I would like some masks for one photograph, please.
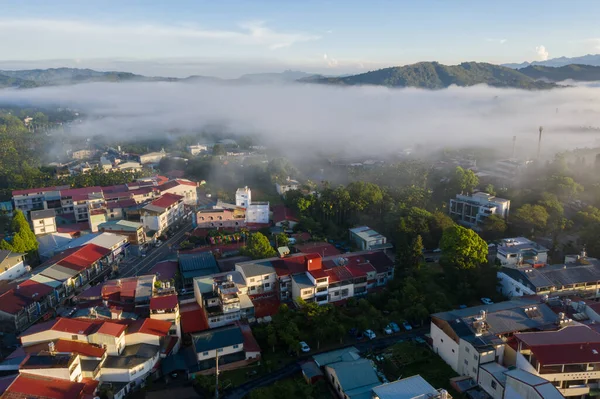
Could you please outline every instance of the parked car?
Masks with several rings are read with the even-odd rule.
[[[435,261],[435,259],[431,257],[425,257],[425,262],[428,263],[434,263]]]
[[[390,322],[389,325],[392,329],[394,333],[400,332],[400,328],[398,324],[394,322]]]
[[[383,329],[383,330],[385,334],[389,335],[393,333],[393,330],[389,324]]]
[[[461,304],[460,306],[459,304],[459,309],[466,309],[467,307],[467,305]]]
[[[160,247],[162,245],[162,241],[158,240],[157,240],[155,244],[156,247]]]
[[[424,344],[426,341],[421,337],[416,337],[415,336],[414,341],[419,344]]]
[[[302,341],[301,340],[300,345],[301,351],[305,353],[310,352],[311,349],[310,348],[307,344],[306,342]]]
[[[412,326],[406,321],[405,320],[402,324],[403,328],[407,331],[408,331],[412,330]]]
[[[364,335],[370,339],[371,340],[375,338],[376,338],[376,334],[371,330],[369,329],[364,331]]]
[[[435,253],[440,253],[443,251],[439,248],[437,248],[432,251]]]
[[[489,298],[483,297],[482,299],[481,297],[481,302],[486,305],[490,305],[495,303]]]

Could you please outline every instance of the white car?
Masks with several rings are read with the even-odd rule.
[[[402,324],[402,325],[406,331],[408,331],[412,330],[412,327],[409,322],[405,321]]]
[[[302,352],[306,353],[310,351],[311,350],[309,346],[308,346],[306,342],[302,341],[301,343],[300,341],[300,347]]]
[[[162,245],[162,241],[156,241],[155,245],[156,247],[160,247]]]
[[[389,325],[387,325],[384,329],[385,334],[388,335],[392,334],[393,332],[392,327]]]
[[[376,335],[373,331],[369,329],[364,331],[364,336],[368,337],[371,340],[375,338],[376,338]]]
[[[437,248],[432,251],[435,253],[440,253],[443,251],[439,248]]]
[[[484,298],[486,297],[482,298],[481,297],[481,302],[486,305],[490,305],[495,303],[489,298]]]

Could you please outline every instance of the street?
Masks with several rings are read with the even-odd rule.
[[[132,262],[122,262],[119,267],[120,276],[124,278],[139,275],[146,273],[158,262],[166,258],[173,253],[171,247],[180,243],[185,238],[185,234],[191,230],[192,226],[191,222],[186,224],[166,241],[162,243],[159,247],[153,247],[148,251],[145,257],[134,258]]]

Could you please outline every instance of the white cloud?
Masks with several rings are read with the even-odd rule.
[[[329,55],[325,53],[323,56],[324,59],[327,64],[328,67],[333,68],[337,67],[339,64],[338,60],[334,58],[327,56]]]
[[[140,51],[147,50],[155,54],[167,52],[189,54],[189,48],[196,49],[200,46],[209,44],[221,46],[227,45],[263,47],[273,50],[291,46],[298,43],[320,40],[321,36],[307,33],[296,33],[277,31],[268,27],[262,22],[250,22],[239,24],[237,29],[225,30],[204,28],[197,25],[181,25],[153,24],[136,22],[122,23],[109,23],[80,20],[38,19],[0,19],[0,37],[19,37],[14,46],[5,44],[2,58],[19,58],[20,54],[29,54],[24,59],[31,59],[31,49],[35,48],[37,53],[47,53],[56,55],[41,58],[78,57],[82,53],[95,57],[110,56],[137,56]]]
[[[537,46],[536,49],[535,49],[538,56],[539,60],[543,61],[548,60],[549,56],[549,52],[547,50],[544,45],[539,45],[541,46]]]
[[[507,39],[499,39],[487,38],[486,41],[489,42],[501,44],[501,45],[506,43],[507,41]]]

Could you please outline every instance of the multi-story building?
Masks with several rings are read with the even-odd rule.
[[[61,190],[65,190],[69,189],[69,186],[58,186],[54,187],[38,188],[20,190],[16,190],[12,192],[15,209],[23,211],[27,216],[30,211],[49,209],[62,209],[61,204]]]
[[[236,190],[235,201],[236,206],[244,208],[248,207],[252,201],[251,200],[251,191],[247,186],[243,188],[239,188]]]
[[[515,333],[516,347],[516,367],[541,377],[549,381],[566,397],[582,397],[589,394],[600,387],[600,336],[595,326],[573,325],[568,324],[557,331]]]
[[[13,280],[18,278],[25,274],[29,269],[25,262],[25,258],[26,254],[22,253],[18,253],[12,252],[8,250],[0,250],[0,280]]]
[[[232,228],[237,229],[245,226],[246,224],[243,212],[236,212],[235,210],[223,209],[209,209],[205,210],[201,210],[195,213],[194,218],[194,226],[200,228]]]
[[[270,219],[270,207],[269,202],[252,202],[246,209],[246,223],[268,224]]]
[[[507,238],[501,240],[497,247],[496,257],[502,266],[513,267],[524,265],[543,265],[547,263],[548,259],[548,249],[524,237],[516,237],[514,238]]]
[[[30,218],[34,234],[37,236],[46,234],[55,233],[57,232],[55,216],[56,216],[55,210],[51,209],[46,209],[48,210],[31,211]]]
[[[184,204],[188,205],[193,206],[197,204],[197,190],[198,184],[189,180],[183,179],[174,179],[163,183],[157,186],[158,190],[163,194],[168,193],[182,196]]]
[[[207,145],[203,145],[197,144],[198,145],[193,145],[187,146],[187,148],[191,155],[197,155],[203,152],[207,152],[208,151],[208,147]]]
[[[179,304],[177,294],[173,289],[173,293],[151,297],[149,306],[150,312],[150,318],[152,319],[168,321],[172,323],[172,325],[169,331],[169,335],[178,337],[180,341],[182,337],[181,326],[181,318],[179,310]],[[170,284],[162,282],[161,290],[164,289],[165,284]]]
[[[161,151],[148,153],[139,156],[139,160],[142,165],[150,164],[154,164],[160,162],[160,160],[164,158],[167,154],[163,148]]]
[[[285,195],[288,191],[297,190],[300,188],[300,184],[298,181],[291,179],[288,177],[284,183],[276,183],[275,186],[276,190],[279,195]]]
[[[480,366],[489,363],[494,362],[502,364],[506,356],[505,341],[515,333],[525,331],[546,330],[556,328],[557,316],[550,308],[536,297],[522,297],[509,301],[433,314],[431,316],[431,337],[433,350],[456,372],[461,375],[469,376],[477,381]]]
[[[246,287],[240,273],[234,271],[227,273],[221,273],[210,276],[202,277],[194,279],[194,293],[197,303],[203,308],[206,315],[209,327],[214,328],[230,324],[242,319],[246,320],[254,318],[254,306],[247,294]]]
[[[147,230],[156,232],[158,236],[167,230],[176,223],[180,221],[184,214],[183,197],[179,195],[171,194],[167,193],[154,200],[149,204],[143,207],[141,213],[141,222]]]
[[[82,150],[73,151],[72,154],[72,158],[78,160],[83,160],[88,159],[94,156],[96,152],[95,153],[95,150],[84,149],[80,149]]]
[[[267,293],[273,293],[277,292],[277,274],[275,269],[271,263],[271,261],[278,259],[277,258],[244,262],[236,264],[235,268],[243,276],[249,296]]]
[[[111,221],[99,224],[98,227],[99,231],[104,232],[110,232],[115,234],[122,235],[127,237],[129,243],[133,245],[143,245],[146,241],[146,236],[143,227],[141,223],[123,220],[119,220],[115,221]]]
[[[497,215],[503,218],[508,218],[510,207],[510,200],[499,198],[483,192],[476,192],[471,195],[457,194],[455,199],[450,199],[449,211],[449,215],[463,225],[475,229],[479,229],[489,215]]]
[[[566,256],[564,264],[557,264],[553,265],[526,263],[514,266],[510,265],[502,267],[498,273],[499,288],[504,295],[511,297],[536,294],[538,295],[561,296],[575,295],[588,298],[596,298],[600,296],[600,260],[588,257],[583,251],[581,255]]]

